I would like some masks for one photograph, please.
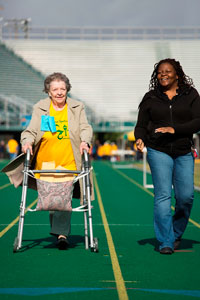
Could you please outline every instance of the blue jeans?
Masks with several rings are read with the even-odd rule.
[[[174,241],[182,236],[186,228],[193,202],[194,196],[194,159],[192,153],[189,153],[185,155],[174,158],[165,153],[155,150],[151,148],[147,148],[147,159],[150,166],[154,188],[154,226],[156,237],[160,244],[159,248],[168,247],[174,248]],[[172,217],[171,207],[172,191],[172,187],[173,185],[176,203],[174,216]]]

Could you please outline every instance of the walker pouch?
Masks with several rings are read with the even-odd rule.
[[[73,180],[62,182],[49,182],[38,179],[37,180],[38,200],[36,208],[36,211],[44,210],[47,211],[70,211],[72,210],[72,206],[71,204],[74,185],[74,181]]]

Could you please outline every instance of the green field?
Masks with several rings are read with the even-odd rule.
[[[13,242],[17,234],[19,209],[21,194],[21,188],[16,189],[10,185],[8,179],[4,174],[0,174],[1,209],[0,214],[0,251],[1,257],[0,280],[0,300],[50,299],[54,300],[85,300],[89,298],[111,300],[190,300],[200,298],[200,219],[199,215],[200,209],[200,194],[195,192],[195,199],[190,221],[182,240],[181,247],[172,255],[161,255],[157,250],[158,245],[154,235],[153,222],[153,191],[145,189],[142,184],[142,172],[132,168],[125,168],[103,161],[93,161],[94,174],[95,200],[92,205],[93,227],[94,236],[99,239],[99,253],[94,253],[89,250],[85,250],[84,241],[84,226],[82,213],[73,213],[72,220],[72,230],[69,238],[70,246],[67,251],[60,251],[56,248],[54,238],[49,235],[49,227],[48,212],[26,212],[23,236],[23,246],[17,253],[13,253]],[[33,191],[28,191],[27,205],[31,204],[37,197],[37,193]],[[148,174],[148,181],[151,182],[151,176]],[[75,201],[73,206],[79,205]]]

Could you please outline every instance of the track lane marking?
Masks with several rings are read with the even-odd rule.
[[[125,178],[134,184],[138,187],[143,190],[147,193],[151,195],[153,198],[154,196],[154,194],[145,188],[140,184],[138,183],[134,180],[122,172],[117,169],[113,169],[115,168],[108,166]],[[193,224],[195,226],[199,228],[200,228],[200,224],[190,218],[189,217],[189,222]],[[175,210],[175,207],[173,206],[170,207],[172,208],[170,209]]]
[[[5,233],[11,229],[19,220],[19,217],[21,216],[19,216],[13,220],[5,229],[0,232],[0,239],[4,234],[5,236]],[[25,213],[26,215],[27,210],[32,207],[33,207],[35,203],[36,203],[38,199],[36,199],[26,208]]]
[[[11,183],[8,183],[2,186],[0,186],[0,190],[1,190],[11,185]]]
[[[118,294],[119,300],[128,300],[128,297],[124,281],[120,267],[112,237],[109,227],[104,208],[99,188],[97,181],[95,172],[93,172],[94,174],[94,183],[97,195],[98,202],[105,231],[109,250],[112,264],[113,271],[115,279]]]

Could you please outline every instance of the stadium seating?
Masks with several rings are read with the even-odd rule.
[[[72,84],[72,94],[83,100],[95,111],[106,119],[131,120],[136,119],[138,105],[148,88],[150,78],[155,62],[167,57],[173,57],[180,60],[186,73],[194,79],[196,86],[200,88],[198,77],[199,75],[198,66],[200,63],[200,41],[196,40],[40,40],[31,39],[27,40],[20,39],[18,40],[6,40],[6,44],[29,63],[44,74],[48,74],[55,71],[60,71],[69,76]]]
[[[155,51],[153,47],[148,47],[148,43],[141,41],[137,43],[132,41],[89,40],[6,40],[6,44],[29,63],[44,74],[48,74],[58,70],[69,76],[72,86],[72,94],[86,102],[93,110],[106,119],[131,120],[134,118],[133,114],[137,109],[138,104],[143,94],[148,88],[148,84],[152,68],[152,62],[146,54],[148,48],[149,55],[155,62]]]
[[[161,59],[168,57],[175,58],[180,61],[186,74],[193,78],[195,84],[198,90],[200,90],[199,76],[200,54],[200,40],[91,40],[65,40],[17,39],[5,40],[7,46],[23,59],[45,75],[58,71],[65,73],[70,79],[72,86],[72,94],[84,101],[95,112],[96,116],[109,121],[116,120],[130,121],[136,119],[137,115],[137,107],[148,87],[154,64]],[[25,78],[25,84],[29,84],[30,80]],[[35,95],[36,100],[40,97]],[[27,92],[25,92],[28,98]]]
[[[25,101],[32,104],[36,102],[40,99],[45,97],[45,94],[42,92],[43,88],[43,80],[44,76],[40,72],[35,70],[32,66],[28,64],[18,57],[10,50],[3,44],[0,44],[0,67],[1,71],[0,82],[0,94],[8,97],[9,96],[13,95],[17,96],[21,98]]]

